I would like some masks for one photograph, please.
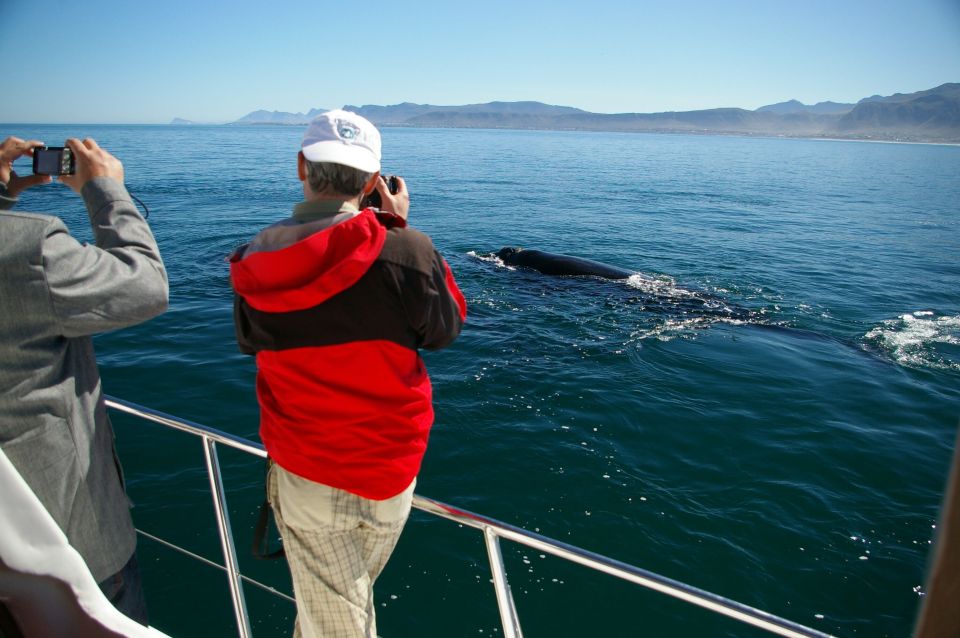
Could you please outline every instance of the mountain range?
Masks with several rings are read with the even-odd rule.
[[[867,97],[854,104],[829,102],[807,105],[795,100],[764,106],[752,111],[739,108],[720,108],[677,112],[601,114],[570,107],[533,102],[496,102],[457,106],[442,106],[408,103],[387,106],[371,105],[358,106],[346,105],[343,109],[358,113],[380,126],[573,130],[722,134],[960,143],[960,83],[948,83],[931,89],[914,93]],[[303,125],[324,109],[316,108],[304,113],[254,111],[230,125],[269,124]]]

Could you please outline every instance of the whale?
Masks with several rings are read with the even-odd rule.
[[[762,312],[737,305],[718,295],[705,290],[680,286],[668,277],[656,277],[585,258],[536,250],[509,246],[487,256],[498,258],[506,265],[530,269],[547,275],[560,276],[584,276],[623,282],[628,285],[614,288],[623,293],[622,302],[638,306],[643,313],[678,318],[683,321],[702,320],[712,322],[720,320],[734,321],[762,326],[768,323]]]
[[[529,268],[548,275],[563,276],[591,276],[613,280],[622,280],[638,274],[636,272],[584,258],[573,256],[551,253],[545,251],[515,247],[504,247],[495,254],[504,264]]]

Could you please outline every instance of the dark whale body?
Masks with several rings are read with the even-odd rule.
[[[617,286],[611,291],[614,295],[619,291],[622,295],[616,303],[638,305],[641,312],[646,316],[661,315],[668,317],[667,322],[677,318],[681,321],[703,321],[710,324],[719,321],[735,321],[755,326],[787,331],[796,335],[796,329],[780,326],[767,320],[763,312],[737,305],[720,296],[707,291],[677,286],[670,277],[653,278],[646,274],[628,270],[588,259],[531,249],[527,250],[517,247],[505,247],[493,254],[507,265],[529,268],[547,275],[564,276],[590,276],[611,280],[623,281],[632,277],[638,278],[621,287]]]
[[[538,250],[526,250],[521,248],[505,247],[495,254],[506,264],[530,268],[548,275],[580,275],[592,276],[615,280],[627,279],[637,273],[588,259],[571,256],[556,254]]]

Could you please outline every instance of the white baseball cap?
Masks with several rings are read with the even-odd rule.
[[[303,155],[308,161],[334,163],[352,167],[368,173],[374,173],[380,171],[381,147],[381,139],[378,131],[371,122],[356,113],[340,110],[331,110],[316,116],[309,124],[302,141],[301,148]]]

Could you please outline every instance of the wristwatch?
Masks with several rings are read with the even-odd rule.
[[[0,197],[9,202],[15,201],[18,199],[17,196],[8,193],[7,184],[0,183]]]

